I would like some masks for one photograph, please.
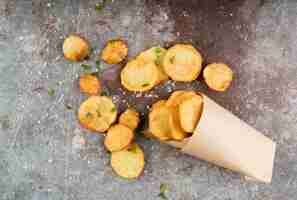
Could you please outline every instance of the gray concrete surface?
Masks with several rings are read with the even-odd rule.
[[[198,1],[166,0],[162,1],[146,0],[110,0],[101,12],[95,11],[94,5],[98,0],[0,0],[0,164],[0,200],[131,200],[138,199],[149,200],[158,199],[159,187],[162,182],[168,186],[167,198],[174,200],[291,200],[297,199],[297,64],[297,2],[293,0],[208,0]],[[109,165],[109,156],[102,146],[103,137],[81,128],[76,119],[76,111],[80,102],[85,98],[78,90],[77,79],[82,70],[79,63],[71,63],[63,59],[61,47],[64,38],[71,33],[78,33],[87,38],[98,53],[108,38],[121,36],[128,41],[130,49],[129,57],[154,44],[169,44],[175,41],[191,42],[200,48],[207,63],[219,60],[229,63],[235,73],[235,80],[227,93],[217,93],[207,90],[204,84],[196,82],[185,87],[193,87],[203,91],[232,112],[276,141],[278,143],[272,184],[268,185],[246,181],[239,175],[192,158],[164,145],[138,137],[138,141],[145,150],[146,165],[144,173],[137,181],[127,181],[116,176]],[[125,91],[117,88],[117,81],[107,81],[115,101],[125,98]],[[167,91],[185,86],[169,82],[163,86]],[[146,99],[133,94],[131,98],[139,104],[143,101],[150,102],[155,99]],[[48,96],[47,88],[53,88],[55,92],[54,96]],[[87,63],[91,63],[96,59],[93,54]],[[65,104],[70,104],[74,109],[68,110]]]

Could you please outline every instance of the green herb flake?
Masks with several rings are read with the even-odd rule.
[[[81,64],[81,68],[82,67],[84,71],[89,71],[93,68],[89,65],[87,64]]]
[[[54,96],[55,94],[55,90],[53,88],[49,88],[51,89],[48,89],[48,95],[50,96]]]
[[[114,106],[111,110],[112,113],[116,112],[116,108]]]
[[[96,49],[96,47],[92,47],[91,45],[90,50],[90,55],[93,55],[95,53]]]
[[[96,71],[97,73],[101,73],[102,69],[101,65],[101,61],[99,60],[97,60],[96,63]]]
[[[158,197],[162,198],[163,199],[167,200],[167,198],[165,194],[167,190],[167,186],[163,183],[161,184],[160,185],[160,191],[158,195]]]
[[[98,11],[98,12],[103,10],[104,6],[104,2],[100,2],[102,3],[96,3],[95,6],[95,10]]]
[[[100,95],[103,96],[109,96],[110,94],[109,90],[107,89],[109,88],[103,87],[102,91]]]
[[[145,83],[141,85],[143,86],[141,87],[146,87],[150,85],[149,83]]]
[[[101,96],[107,96],[109,94],[105,91],[102,91],[101,94]]]
[[[155,47],[155,52],[158,56],[162,51],[161,48],[157,47],[156,49]]]
[[[156,65],[160,65],[161,63],[161,52],[162,52],[161,48],[157,47],[156,49],[155,47],[155,51],[154,49],[156,56],[155,63]]]
[[[172,65],[175,61],[175,56],[174,56],[170,58],[170,62]]]
[[[109,0],[102,0],[102,2],[100,3],[95,4],[95,10],[98,11],[102,11],[106,5]]]

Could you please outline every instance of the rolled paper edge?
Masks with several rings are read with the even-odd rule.
[[[239,172],[252,179],[270,184],[272,177],[276,144],[270,139],[250,126],[203,94],[202,94],[204,101],[202,115],[192,136],[180,142],[166,142],[170,145],[180,149],[184,153],[188,154],[200,159],[210,162],[219,166]]]

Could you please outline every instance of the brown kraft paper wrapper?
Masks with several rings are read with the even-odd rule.
[[[256,130],[222,107],[206,96],[202,94],[204,100],[203,111],[199,122],[192,136],[181,142],[167,142],[171,145],[181,149],[181,151],[195,157],[215,164],[219,166],[239,172],[247,176],[262,182],[270,183],[272,178],[276,143]]]

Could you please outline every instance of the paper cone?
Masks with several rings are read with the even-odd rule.
[[[263,182],[270,183],[272,178],[275,149],[275,143],[267,137],[248,125],[230,112],[225,109],[206,96],[202,94],[204,99],[203,112],[200,120],[192,136],[181,142],[169,142],[170,145],[180,148],[182,152],[191,155],[200,159],[205,160],[225,168],[240,172],[247,176]]]

